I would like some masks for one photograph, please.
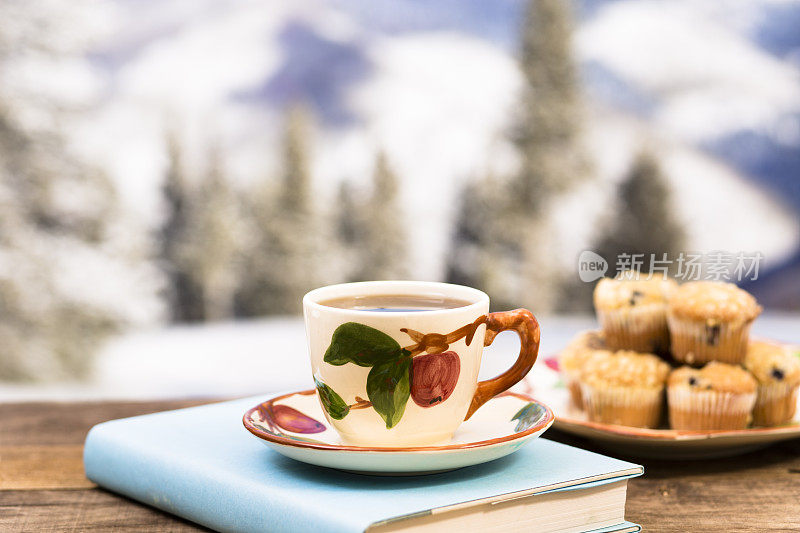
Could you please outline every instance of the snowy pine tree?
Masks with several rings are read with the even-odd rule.
[[[522,119],[516,132],[515,139],[521,158],[522,169],[519,173],[516,194],[526,210],[538,214],[547,207],[547,203],[556,195],[567,191],[586,176],[586,164],[579,140],[581,119],[581,109],[577,71],[572,55],[571,41],[572,31],[571,15],[568,2],[561,0],[529,0],[522,34],[521,67],[525,80],[520,108]]]
[[[319,228],[311,193],[311,176],[308,166],[309,116],[303,108],[293,108],[288,115],[283,150],[282,178],[276,188],[266,186],[252,195],[253,201],[249,202],[250,231],[254,236],[244,259],[242,279],[236,300],[237,313],[247,316],[271,314],[299,313],[302,307],[302,295],[317,285],[318,274],[316,269],[319,247]]]
[[[286,313],[283,303],[279,298],[283,291],[280,268],[285,266],[278,249],[280,236],[278,234],[282,223],[279,218],[275,187],[270,183],[262,183],[240,200],[243,207],[247,238],[243,246],[241,269],[238,276],[239,280],[235,295],[235,315],[247,317]]]
[[[171,133],[167,138],[168,165],[162,188],[162,194],[166,213],[157,238],[159,246],[159,261],[167,281],[166,293],[171,319],[176,322],[186,322],[201,321],[204,317],[202,292],[196,278],[191,273],[189,245],[191,217],[191,211],[193,206],[191,185],[186,175],[186,169],[179,140]]]
[[[477,287],[490,295],[493,309],[505,309],[520,305],[518,289],[522,282],[520,269],[521,263],[518,244],[513,238],[516,234],[513,226],[514,218],[506,215],[510,212],[512,200],[506,193],[508,186],[491,175],[485,178],[468,182],[459,196],[459,208],[447,258],[446,277],[447,282]]]
[[[398,180],[388,161],[385,153],[381,151],[376,156],[373,178],[371,198],[365,208],[364,240],[356,277],[361,280],[399,279],[405,276],[407,261],[407,240],[403,225],[403,214],[398,201]]]
[[[618,188],[616,198],[616,204],[609,210],[609,215],[602,225],[594,250],[609,262],[609,275],[615,275],[617,259],[621,254],[645,254],[641,272],[649,272],[651,268],[650,257],[654,253],[660,259],[665,252],[673,261],[683,248],[685,234],[681,224],[675,217],[670,204],[671,194],[665,177],[655,156],[650,151],[642,151],[635,158],[630,169]]]
[[[347,246],[352,246],[363,238],[363,221],[359,220],[359,203],[353,186],[348,181],[343,181],[340,185],[337,195],[336,205],[335,222],[336,233],[340,241]]]
[[[548,310],[554,308],[562,281],[557,262],[558,254],[549,223],[550,210],[555,200],[586,177],[587,166],[580,139],[581,110],[577,74],[571,50],[571,16],[568,3],[561,0],[529,0],[522,35],[521,66],[525,81],[520,108],[521,120],[515,133],[515,141],[521,160],[521,168],[512,186],[511,196],[518,201],[507,216],[515,218],[516,240],[522,260],[522,285],[519,295],[520,303],[537,310]]]
[[[361,254],[366,238],[364,210],[364,203],[352,185],[347,181],[343,181],[340,185],[334,206],[333,221],[333,238],[335,245],[332,258],[336,264],[334,282],[346,282],[357,281],[361,267]]]
[[[33,1],[0,3],[0,131],[0,347],[0,379],[39,380],[84,377],[91,371],[92,356],[106,337],[118,329],[129,316],[123,298],[109,297],[125,267],[124,244],[114,238],[119,209],[111,182],[104,173],[72,152],[65,140],[69,132],[60,128],[74,118],[74,111],[86,102],[78,102],[65,95],[44,96],[42,86],[54,83],[52,65],[59,65],[57,76],[83,69],[90,32],[83,25],[81,2],[68,3]]]
[[[451,240],[450,250],[447,255],[446,272],[446,282],[475,287],[486,291],[486,282],[484,268],[484,260],[490,245],[488,226],[491,221],[494,208],[484,193],[485,189],[480,181],[470,181],[462,190],[458,198],[459,207]]]
[[[567,191],[586,176],[584,156],[579,144],[581,113],[577,71],[572,55],[572,25],[568,2],[561,0],[529,0],[527,8],[525,22],[522,32],[522,53],[520,62],[526,82],[521,103],[522,120],[516,133],[516,143],[522,157],[522,169],[519,175],[518,197],[529,211],[537,212],[547,206],[546,202],[557,194]]]
[[[192,199],[187,236],[186,263],[187,275],[195,286],[199,288],[202,299],[202,318],[206,320],[219,320],[232,317],[234,293],[237,281],[237,267],[236,262],[239,249],[238,236],[241,232],[239,226],[238,199],[232,190],[224,171],[220,146],[214,146],[208,151],[210,155],[207,169]]]

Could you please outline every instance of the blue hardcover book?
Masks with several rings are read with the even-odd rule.
[[[87,437],[84,454],[86,476],[98,485],[219,531],[295,531],[299,532],[422,531],[463,528],[491,531],[639,531],[639,527],[623,520],[627,479],[642,474],[641,466],[538,438],[513,454],[486,464],[433,475],[401,477],[368,476],[331,470],[294,461],[268,449],[242,427],[242,413],[264,398],[257,397],[112,421],[94,426]]]

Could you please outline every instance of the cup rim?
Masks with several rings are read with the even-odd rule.
[[[321,300],[344,296],[357,296],[372,291],[393,294],[409,295],[437,291],[444,296],[466,300],[472,302],[466,305],[454,308],[414,311],[394,311],[390,315],[394,317],[412,314],[416,316],[432,316],[468,310],[482,311],[489,305],[489,296],[484,292],[471,287],[441,282],[401,280],[380,280],[334,284],[315,289],[305,294],[303,298],[303,305],[305,309],[314,309],[329,313],[350,314],[356,313],[360,316],[387,317],[387,313],[375,311],[356,309],[347,309],[328,306],[320,303]]]

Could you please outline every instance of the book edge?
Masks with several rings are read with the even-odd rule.
[[[440,514],[486,504],[492,505],[517,499],[544,493],[567,489],[580,490],[582,485],[586,485],[594,483],[605,484],[629,479],[643,474],[644,468],[638,465],[634,468],[630,468],[598,475],[546,485],[539,487],[471,500],[451,505],[438,507],[414,513],[392,517],[372,523],[367,528],[376,527],[390,523],[428,515]]]
[[[588,533],[631,533],[642,530],[638,525],[624,519],[624,507],[627,496],[629,476],[609,480],[604,483],[593,483],[587,484],[586,488],[579,491],[561,491],[555,490],[547,491],[530,496],[532,504],[536,497],[545,497],[558,494],[568,494],[590,490],[602,490],[606,488],[615,486],[622,491],[622,505],[619,516],[605,526],[595,526],[590,530],[584,530]],[[364,533],[383,531],[385,527],[394,528],[389,531],[405,531],[407,527],[415,531],[421,531],[427,528],[434,532],[435,528],[442,529],[439,519],[447,520],[446,516],[451,513],[414,513],[399,520],[389,521],[383,521],[369,526]],[[461,514],[467,513],[467,517],[475,514],[479,515],[491,511],[495,504],[482,504],[471,508],[467,507],[454,511]],[[429,520],[425,525],[414,524],[414,520],[421,518]],[[512,499],[494,503],[501,504],[515,501],[520,499]],[[566,496],[567,501],[571,500],[572,496]],[[590,526],[589,522],[580,527]],[[575,531],[574,526],[569,531]],[[467,519],[463,515],[462,520]]]

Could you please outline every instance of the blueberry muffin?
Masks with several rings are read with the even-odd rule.
[[[718,361],[733,364],[742,364],[745,358],[751,325],[762,309],[751,295],[730,283],[707,281],[698,281],[681,285],[670,300],[667,316],[671,337],[672,356],[678,361],[692,365],[701,365],[710,361]]]
[[[798,391],[800,387],[800,358],[782,345],[759,341],[750,341],[745,361],[745,367],[751,372],[758,382],[756,403],[753,412],[753,424],[760,426],[773,426],[785,424],[793,420],[797,405]]]
[[[599,354],[586,361],[580,375],[582,400],[589,420],[604,423],[649,428],[659,427],[663,408],[665,383],[670,369],[669,365],[655,355],[627,351]]]
[[[602,333],[598,331],[591,330],[578,333],[560,353],[558,357],[560,371],[566,386],[569,391],[571,400],[574,406],[579,408],[583,407],[579,380],[580,372],[585,362],[599,353],[606,352],[605,342]]]
[[[671,372],[667,384],[667,398],[670,424],[673,429],[684,430],[730,430],[747,428],[756,398],[757,383],[754,377],[741,367],[717,362],[711,362],[701,369],[685,366]]]
[[[625,271],[614,279],[606,278],[599,281],[594,290],[594,304],[597,316],[609,348],[613,350],[629,350],[647,353],[667,354],[669,350],[669,334],[666,317],[668,300],[677,288],[677,283],[661,275],[653,275],[651,279],[647,279],[648,275]]]

